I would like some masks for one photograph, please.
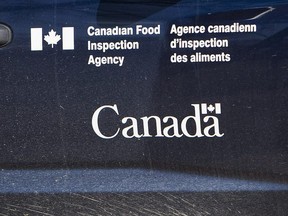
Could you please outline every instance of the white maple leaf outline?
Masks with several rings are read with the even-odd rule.
[[[49,45],[53,46],[51,47],[53,48],[55,43],[56,46],[57,44],[61,39],[61,36],[56,34],[56,30],[55,32],[52,28],[50,32],[47,33],[50,35],[46,35],[45,34],[44,39],[48,44]]]

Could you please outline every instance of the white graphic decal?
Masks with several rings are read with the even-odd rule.
[[[49,44],[47,45],[51,45],[53,49],[54,45],[58,45],[56,44],[61,40],[61,36],[56,34],[56,33],[53,29],[48,33],[49,34],[44,36],[44,40]]]
[[[209,106],[205,103],[202,103],[201,106],[201,112],[204,116],[205,115],[209,113],[221,114],[221,104],[219,103],[215,103],[214,106],[211,104]]]
[[[52,49],[53,48],[62,40],[62,49],[65,50],[74,50],[74,27],[63,27],[62,30],[62,37],[61,39],[61,35],[52,29],[47,33],[49,34],[44,35],[44,39],[43,36],[43,29],[41,28],[31,28],[31,51],[42,51],[43,49],[43,39],[49,46],[50,44]]]
[[[43,50],[42,32],[42,28],[31,28],[31,50],[34,51],[39,51]]]
[[[92,119],[92,127],[97,136],[103,139],[112,139],[119,136],[130,139],[131,138],[150,138],[155,137],[159,138],[163,137],[170,138],[177,138],[186,137],[190,138],[213,137],[223,137],[224,135],[220,128],[220,116],[215,116],[215,114],[221,114],[221,103],[215,103],[214,107],[211,103],[208,107],[206,103],[200,104],[191,104],[190,108],[191,112],[185,117],[179,118],[170,115],[162,117],[156,115],[139,117],[127,116],[121,115],[121,111],[116,104],[112,105],[105,105],[98,108],[94,113]],[[100,123],[104,121],[112,125],[115,125],[114,129],[108,130]],[[105,114],[105,110],[110,110],[109,115]],[[110,119],[118,119],[118,120],[110,121],[109,117],[113,117]]]
[[[74,50],[74,27],[63,27],[62,30],[62,35],[63,39],[62,46],[63,50]]]

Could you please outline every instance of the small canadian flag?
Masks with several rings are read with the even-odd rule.
[[[31,28],[31,51],[42,51],[43,49],[43,42],[45,41],[49,46],[50,44],[53,49],[55,44],[56,46],[61,39],[62,41],[62,49],[65,50],[74,50],[74,27],[63,27],[62,30],[62,39],[61,36],[57,32],[52,29],[43,37],[43,32],[42,28]]]
[[[206,114],[210,113],[221,114],[221,104],[219,103],[215,103],[214,105],[210,104],[209,107],[206,103],[202,103],[201,106],[201,113],[205,115]]]

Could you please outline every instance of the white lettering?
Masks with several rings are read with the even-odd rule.
[[[167,123],[169,120],[170,119],[172,120],[172,124],[171,125],[164,128],[163,131],[164,136],[170,138],[174,137],[178,137],[179,138],[183,136],[183,134],[180,134],[179,131],[178,122],[177,118],[176,118],[172,116],[166,116],[168,117],[164,117],[163,120],[164,123]],[[171,129],[173,132],[170,136],[169,132]]]
[[[217,118],[213,116],[206,116],[206,118],[205,116],[203,120],[206,124],[211,118],[213,120],[213,124],[204,128],[204,132],[205,136],[210,137],[220,137],[224,136],[224,133],[220,134],[219,123],[218,118]],[[214,134],[210,134],[209,131],[214,128]]]
[[[202,137],[204,136],[201,132],[200,112],[200,108],[199,104],[191,104],[195,109],[195,116],[188,116],[184,118],[181,124],[181,128],[183,133],[185,136],[193,138],[194,137]],[[189,119],[193,120],[193,121],[195,124],[195,132],[194,134],[190,134],[187,129],[187,123]]]
[[[162,119],[157,116],[145,116],[140,118],[130,117],[120,117],[119,112],[116,104],[112,106],[108,105],[102,106],[95,111],[92,118],[92,125],[93,129],[97,135],[101,138],[106,139],[110,139],[115,138],[122,130],[122,136],[129,139],[133,138],[150,137],[162,137],[171,138],[175,137],[179,138],[184,136],[185,137],[193,138],[208,137],[221,137],[225,134],[220,132],[219,119],[215,116],[209,115],[202,110],[202,114],[201,116],[200,104],[190,104],[193,108],[194,114],[184,117],[180,122],[176,117],[172,116],[167,116]],[[122,127],[116,127],[115,131],[108,133],[109,135],[103,133],[103,127],[100,131],[99,120],[101,112],[106,109],[109,109],[113,111],[112,114],[113,116],[115,112],[120,118],[117,124],[122,123]],[[218,111],[210,110],[216,115],[222,114],[219,111],[221,103],[216,103]],[[109,123],[109,116],[101,119]],[[206,106],[204,110],[206,112]]]
[[[101,132],[99,128],[99,115],[102,110],[106,109],[110,109],[114,110],[117,115],[119,115],[119,114],[116,103],[114,106],[106,105],[101,107],[97,109],[93,115],[92,120],[92,126],[96,134],[100,137],[104,139],[111,139],[117,136],[120,130],[119,127],[115,134],[111,136],[106,136],[102,133]]]
[[[150,126],[149,128],[149,120],[151,119],[155,119],[156,129],[156,137],[163,137],[161,126],[161,119],[157,116],[152,116],[148,117],[146,116],[142,118],[141,118],[143,122],[143,125],[144,133],[143,137],[152,137],[152,135],[150,135],[149,130]]]
[[[137,119],[136,119],[132,117],[126,117],[122,119],[122,123],[125,124],[126,124],[128,120],[130,120],[132,124],[130,124],[132,125],[127,127],[122,130],[122,135],[126,138],[131,138],[135,137],[138,138],[142,137],[142,134],[139,134],[138,129]],[[130,135],[128,134],[129,130],[132,130],[132,135]]]

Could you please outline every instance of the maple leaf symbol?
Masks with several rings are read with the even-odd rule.
[[[53,49],[54,45],[58,45],[57,44],[61,39],[60,35],[58,35],[55,33],[57,32],[52,29],[50,32],[47,33],[50,35],[46,35],[45,34],[44,39],[48,44],[49,45],[53,46],[52,47]]]
[[[215,110],[214,106],[210,104],[208,108],[206,109],[211,113]]]

